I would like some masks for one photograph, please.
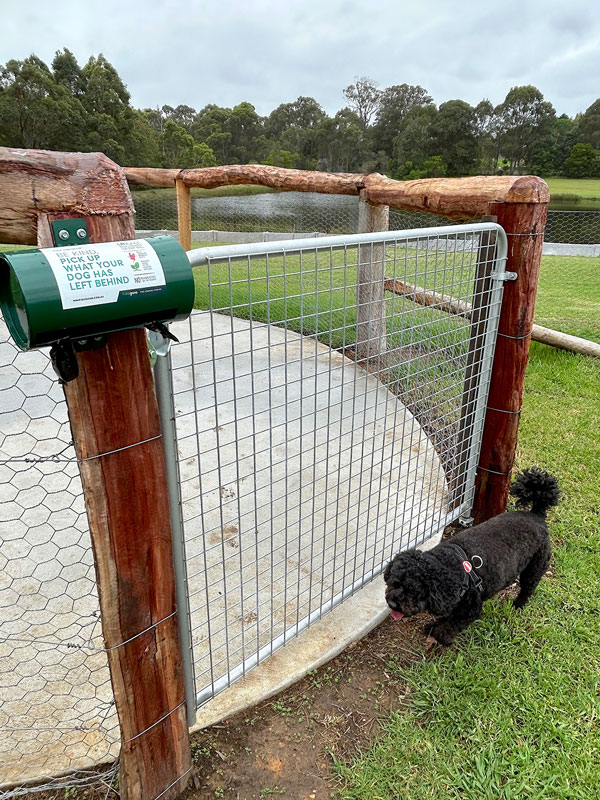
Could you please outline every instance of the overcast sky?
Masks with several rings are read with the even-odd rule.
[[[497,105],[513,85],[535,84],[561,115],[584,111],[600,94],[600,14],[595,0],[505,0],[500,5],[480,0],[234,0],[99,0],[0,0],[0,65],[12,58],[22,59],[33,52],[50,64],[56,50],[68,46],[83,64],[91,54],[103,53],[120,73],[137,107],[186,104],[198,109],[209,103],[230,107],[242,101],[252,102],[261,115],[302,95],[314,97],[330,115],[346,104],[341,91],[358,76],[368,75],[382,87],[400,83],[421,84],[438,104],[457,97],[473,104],[486,97]]]

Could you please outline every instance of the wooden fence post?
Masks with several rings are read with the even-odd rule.
[[[473,513],[475,524],[504,511],[508,502],[511,474],[515,456],[520,412],[533,323],[537,285],[541,260],[543,238],[548,202],[533,203],[499,203],[492,208],[508,238],[508,258],[505,270],[517,272],[517,280],[506,282],[505,287],[494,359],[476,485]]]
[[[109,334],[106,346],[78,353],[79,376],[64,386],[75,449],[80,466],[95,563],[103,635],[121,734],[120,793],[123,800],[171,800],[185,788],[191,764],[176,607],[170,521],[160,423],[145,333],[139,329]],[[69,154],[2,150],[0,177],[19,200],[6,224],[11,241],[53,246],[50,223],[58,218],[85,218],[91,243],[134,238],[132,201],[121,169],[101,154]]]
[[[356,359],[359,363],[365,361],[365,367],[372,367],[379,370],[386,368],[386,346],[385,257],[385,245],[360,245],[358,249],[359,256],[357,270],[357,313]],[[368,202],[366,193],[363,189],[360,194],[358,233],[367,233],[389,230],[389,207],[385,205],[376,205]]]
[[[191,189],[179,178],[175,179],[178,220],[178,227],[180,244],[188,252],[191,248],[191,232],[192,228],[191,207]]]

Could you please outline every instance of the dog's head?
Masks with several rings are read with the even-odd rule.
[[[386,583],[386,600],[394,619],[400,619],[427,612],[435,616],[441,615],[445,610],[447,605],[439,582],[427,554],[420,551],[408,551],[397,554],[387,566],[384,572],[384,579]]]

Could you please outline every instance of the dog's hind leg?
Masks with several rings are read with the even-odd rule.
[[[534,555],[531,560],[520,574],[520,592],[514,601],[515,608],[521,608],[525,605],[532,595],[547,569],[550,561],[551,553],[550,543],[548,540]]]

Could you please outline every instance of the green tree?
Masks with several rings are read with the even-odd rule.
[[[233,156],[237,163],[248,163],[257,159],[257,139],[262,135],[262,120],[257,113],[254,106],[247,102],[243,102],[233,107],[228,123],[228,130],[231,135],[231,148]]]
[[[220,107],[214,104],[209,104],[198,113],[192,127],[192,135],[197,142],[204,142],[211,148],[219,164],[231,163],[233,159],[231,147],[232,134],[229,130],[229,121],[231,114],[231,109]]]
[[[73,100],[67,88],[57,84],[51,71],[42,60],[33,55],[21,61],[10,60],[0,71],[0,135],[5,143],[13,147],[52,149],[76,149],[81,143],[81,109]]]
[[[103,55],[90,58],[81,71],[85,82],[85,92],[80,99],[86,113],[86,149],[102,151],[119,164],[135,164],[137,159],[147,164],[158,161],[158,137],[153,133],[153,140],[142,143],[143,137],[151,135],[151,127],[146,115],[140,116],[139,112],[131,107],[129,93],[117,71]]]
[[[301,96],[291,103],[282,104],[272,111],[265,121],[264,126],[265,135],[270,140],[280,149],[300,155],[299,167],[312,169],[316,167],[319,154],[319,126],[327,116],[319,104],[313,98]]]
[[[349,108],[343,108],[333,118],[325,117],[321,122],[319,128],[319,155],[318,168],[336,172],[349,172],[362,171],[366,162],[371,155],[367,139],[362,122],[358,115]]]
[[[588,143],[580,143],[574,145],[570,154],[565,161],[563,169],[565,175],[572,178],[593,177],[600,175],[600,153]]]
[[[162,166],[162,159],[160,137],[155,131],[149,122],[147,117],[142,111],[134,110],[128,138],[128,150],[123,161],[124,166]]]
[[[411,162],[411,168],[419,168],[428,157],[441,154],[435,152],[434,147],[433,125],[438,112],[434,103],[424,106],[415,106],[409,110],[401,121],[398,134],[394,142],[392,169],[398,171],[402,169],[406,162]]]
[[[534,160],[534,154],[542,144],[543,140],[550,135],[556,116],[552,104],[544,100],[542,94],[535,86],[527,86],[513,87],[508,93],[504,101],[495,111],[499,121],[501,153],[508,158],[510,172],[528,169]]]
[[[477,140],[478,162],[478,171],[484,174],[493,174],[498,169],[499,151],[499,121],[492,103],[487,99],[482,99],[474,109],[475,117],[475,131]]]
[[[417,166],[410,161],[406,162],[400,166],[397,172],[396,177],[402,180],[411,180],[436,177],[445,177],[447,174],[447,168],[442,156],[431,156],[423,161],[420,166]]]
[[[174,108],[168,105],[163,105],[161,110],[163,118],[166,120],[172,120],[180,126],[184,128],[187,132],[191,132],[192,126],[195,120],[197,113],[195,109],[185,104],[180,104]]]
[[[52,68],[54,79],[57,85],[64,86],[73,97],[80,98],[84,95],[87,89],[87,81],[73,53],[69,49],[65,48],[61,51],[57,51],[52,62]]]
[[[168,168],[190,168],[212,166],[216,165],[216,160],[213,151],[205,142],[196,142],[191,134],[187,133],[185,129],[172,120],[167,120],[164,125],[163,133],[161,139],[161,147],[163,154],[163,165]]]
[[[587,143],[597,150],[600,150],[600,99],[597,99],[593,104],[589,106],[581,116],[578,122],[578,137],[580,142]]]
[[[348,86],[343,90],[344,97],[347,99],[352,109],[357,114],[365,128],[369,125],[379,106],[381,98],[381,92],[377,87],[377,83],[368,77],[364,76],[355,78],[355,83]]]
[[[478,152],[477,129],[477,119],[475,111],[470,105],[461,100],[450,100],[440,105],[437,113],[431,120],[429,131],[431,138],[431,148],[434,154],[441,155],[449,176],[463,176],[473,174],[477,164]]]
[[[398,133],[402,120],[410,109],[416,106],[423,106],[433,103],[432,99],[423,87],[416,85],[415,86],[404,83],[386,88],[380,93],[376,116],[376,121],[373,127],[374,149],[383,151],[389,155],[393,152],[394,140]]]
[[[270,152],[267,157],[262,162],[267,165],[276,166],[293,169],[297,168],[299,162],[302,157],[297,153],[295,153],[275,147]]]

